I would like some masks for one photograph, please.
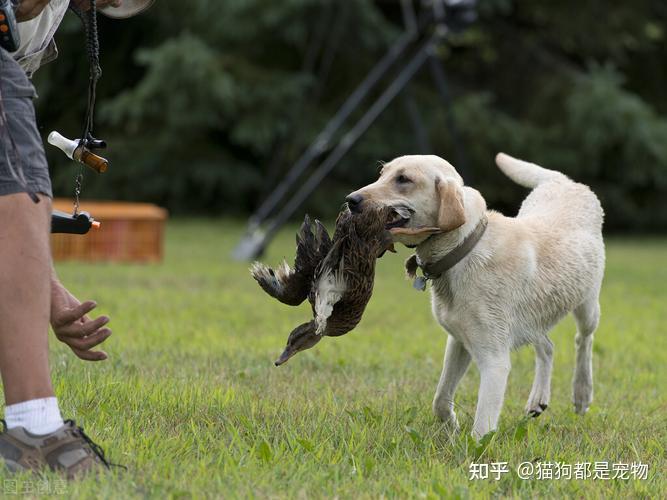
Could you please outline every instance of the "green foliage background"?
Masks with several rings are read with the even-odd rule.
[[[243,214],[251,212],[401,31],[399,2],[360,0],[288,0],[160,1],[148,14],[126,21],[101,20],[104,77],[101,82],[97,133],[111,143],[112,170],[102,178],[86,178],[87,197],[144,200],[160,203],[176,213]],[[473,27],[454,37],[439,51],[455,102],[450,111],[441,102],[426,70],[410,87],[424,119],[433,152],[456,162],[454,144],[446,126],[447,113],[454,117],[468,161],[466,180],[480,189],[491,207],[514,214],[525,192],[498,173],[492,159],[499,150],[560,170],[595,188],[607,212],[607,230],[654,231],[667,230],[667,44],[667,4],[660,0],[615,1],[479,0],[480,19]],[[311,198],[306,208],[319,217],[335,214],[345,193],[375,177],[378,162],[402,154],[419,152],[403,101],[397,100]],[[61,58],[37,73],[38,117],[45,133],[54,128],[68,135],[77,136],[85,102],[87,67],[79,21],[70,14],[58,36]],[[321,31],[332,32],[341,28],[340,43],[324,83],[313,71],[303,71],[305,53]],[[74,168],[53,150],[49,154],[57,194],[68,196],[72,191]],[[285,160],[277,171],[268,168],[285,136],[291,138]],[[320,97],[303,102],[302,96],[315,94]],[[297,127],[289,126],[295,115]]]

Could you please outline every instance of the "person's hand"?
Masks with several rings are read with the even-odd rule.
[[[28,21],[38,16],[48,4],[51,0],[21,0],[16,10],[16,18],[18,22],[23,22]]]
[[[119,7],[123,5],[123,0],[98,0],[96,3],[96,7],[99,8],[110,6],[115,7]],[[70,0],[70,2],[83,11],[86,11],[90,9],[90,0]]]
[[[51,324],[57,339],[69,346],[80,359],[90,361],[99,361],[107,359],[107,354],[103,351],[97,351],[91,350],[106,340],[113,332],[106,326],[110,319],[106,316],[101,316],[92,320],[88,315],[97,305],[94,301],[87,301],[82,303],[75,297],[58,281],[54,279],[52,283],[51,304]]]

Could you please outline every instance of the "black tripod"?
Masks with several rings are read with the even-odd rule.
[[[427,61],[439,94],[448,108],[451,104],[444,71],[435,53],[437,45],[443,42],[450,32],[462,30],[476,19],[475,0],[422,0],[419,15],[415,11],[411,0],[402,0],[403,16],[406,29],[347,99],[307,149],[298,159],[249,220],[246,233],[235,249],[233,255],[238,260],[254,259],[261,255],[275,234],[319,185],[415,76]],[[387,74],[403,59],[408,60],[390,84],[370,106],[363,115],[335,145],[331,143],[334,136],[353,112],[359,108],[364,100],[384,79]],[[409,116],[414,125],[420,147],[427,146],[417,108],[407,94],[406,101]],[[279,205],[299,179],[319,156],[332,147],[331,151],[278,211]],[[465,172],[466,163],[450,113],[448,126],[457,146],[457,158],[459,170]]]

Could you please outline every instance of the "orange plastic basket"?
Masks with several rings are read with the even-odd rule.
[[[80,211],[88,211],[102,226],[98,229],[93,229],[86,235],[53,234],[51,238],[52,252],[54,260],[66,260],[128,262],[159,262],[163,259],[164,228],[168,215],[166,210],[155,205],[142,203],[82,201]],[[72,200],[56,199],[53,203],[53,209],[72,212]]]

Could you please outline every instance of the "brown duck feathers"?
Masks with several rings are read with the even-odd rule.
[[[313,225],[307,215],[298,233],[296,255],[293,269],[285,262],[275,270],[260,263],[254,263],[251,269],[252,275],[266,293],[287,305],[300,305],[307,297],[315,317],[310,321],[300,325],[291,332],[285,350],[275,365],[282,364],[298,352],[312,347],[320,341],[323,336],[341,336],[355,328],[361,319],[373,290],[376,259],[384,254],[387,249],[392,250],[391,237],[385,227],[391,208],[367,207],[362,213],[354,214],[345,207],[337,218],[333,239],[331,239],[323,225],[316,220]]]

